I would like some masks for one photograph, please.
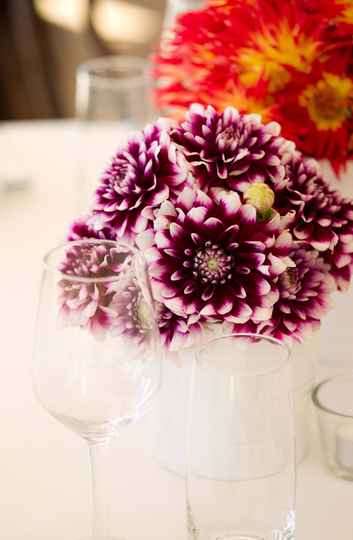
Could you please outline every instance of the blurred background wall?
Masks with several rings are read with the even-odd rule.
[[[153,49],[159,38],[164,18],[165,0],[0,0],[0,120],[12,120],[71,117],[74,113],[74,99],[75,71],[78,64],[90,58],[110,54],[128,54],[147,56]]]

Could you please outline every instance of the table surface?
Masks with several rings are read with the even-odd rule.
[[[48,415],[36,401],[31,388],[31,357],[42,254],[63,239],[70,221],[77,211],[77,195],[81,189],[78,172],[84,153],[76,125],[70,121],[17,123],[5,126],[0,132],[0,176],[19,176],[31,179],[30,189],[0,195],[0,232],[1,340],[0,413],[1,417],[0,482],[0,535],[7,540],[74,540],[88,535],[90,519],[90,484],[88,453],[84,442]],[[184,506],[184,483],[182,479],[161,469],[151,456],[148,430],[144,422],[128,428],[113,445],[108,460],[112,470],[112,494],[114,501],[114,512],[120,536],[131,540],[144,538],[157,540],[168,537],[178,540],[185,539]],[[310,456],[298,467],[297,514],[297,540],[351,540],[353,536],[353,517],[351,511],[353,496],[353,483],[335,478],[325,467],[316,436]],[[333,366],[352,363],[351,309],[353,293],[338,298],[338,309],[326,319],[322,333],[322,361]]]

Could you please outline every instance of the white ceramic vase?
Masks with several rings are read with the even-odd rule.
[[[167,355],[163,370],[162,386],[157,399],[151,419],[151,430],[153,441],[153,454],[162,467],[181,476],[185,476],[186,466],[186,433],[188,396],[192,362],[192,352],[186,350]],[[295,398],[296,452],[297,463],[302,461],[309,452],[311,439],[312,419],[311,390],[315,381],[315,365],[318,361],[319,349],[319,333],[315,333],[302,344],[295,345],[292,350],[292,354]],[[200,444],[207,444],[207,441],[200,441]]]

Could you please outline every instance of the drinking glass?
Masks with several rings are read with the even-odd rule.
[[[189,407],[188,448],[188,461],[186,486],[188,531],[190,540],[289,540],[294,539],[295,521],[294,504],[295,482],[295,449],[292,375],[288,349],[282,343],[271,338],[258,335],[238,334],[218,338],[208,343],[194,355]]]
[[[106,454],[110,442],[122,429],[142,416],[150,405],[160,383],[160,356],[152,301],[146,267],[141,255],[122,242],[85,240],[64,244],[50,251],[44,259],[44,267],[41,287],[34,359],[34,389],[42,405],[53,417],[87,441],[91,460],[93,496],[93,540],[110,539],[109,506],[107,498],[109,478],[112,474],[106,468]]]
[[[129,56],[107,56],[90,60],[78,67],[76,82],[76,115],[79,122],[79,147],[80,163],[78,192],[80,209],[86,209],[92,198],[93,192],[98,180],[116,149],[125,141],[129,132],[142,129],[145,124],[153,120],[155,115],[152,104],[151,89],[152,84],[149,74],[149,64],[144,58]]]
[[[320,382],[313,390],[313,402],[316,409],[321,438],[322,446],[326,461],[329,467],[338,477],[353,481],[353,375],[351,371],[350,373],[333,377]]]

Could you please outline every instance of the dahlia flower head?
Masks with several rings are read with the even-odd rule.
[[[182,14],[162,41],[154,60],[154,75],[159,83],[155,92],[156,104],[163,113],[180,119],[193,101],[214,106],[221,113],[226,106],[233,106],[245,113],[259,112],[265,121],[273,120],[281,123],[283,136],[295,142],[297,147],[304,155],[329,160],[337,174],[353,156],[353,0],[211,0],[203,10]]]
[[[216,331],[261,333],[283,340],[301,340],[305,333],[316,329],[330,306],[330,297],[333,291],[348,288],[353,262],[353,204],[326,184],[315,161],[303,157],[294,144],[281,136],[279,123],[263,123],[257,114],[242,114],[230,106],[220,113],[212,107],[193,104],[181,123],[160,121],[131,137],[124,148],[119,149],[100,180],[89,215],[72,224],[69,239],[88,238],[126,240],[142,251],[147,261],[160,332],[164,344],[171,349],[190,346],[210,332]],[[119,310],[119,325],[134,328],[141,319],[136,316],[132,325],[126,306],[134,306],[129,289],[123,299],[117,293],[109,305]],[[103,303],[107,300],[102,296],[94,301]],[[96,310],[91,317],[98,317],[100,311]],[[70,306],[76,306],[70,297]]]
[[[138,268],[134,263],[129,249],[120,245],[119,249],[114,242],[99,242],[99,240],[111,240],[112,235],[108,227],[96,232],[83,221],[78,221],[73,226],[69,238],[72,242],[58,268],[61,274],[61,278],[58,283],[58,300],[59,316],[63,325],[67,327],[79,327],[87,330],[99,339],[104,339],[108,332],[121,337],[129,346],[128,351],[132,354],[132,347],[149,344],[153,338],[153,326],[154,320],[151,303],[147,301],[147,297],[143,292],[143,282],[138,279]],[[77,242],[85,238],[88,242]],[[91,241],[97,238],[97,242]]]

